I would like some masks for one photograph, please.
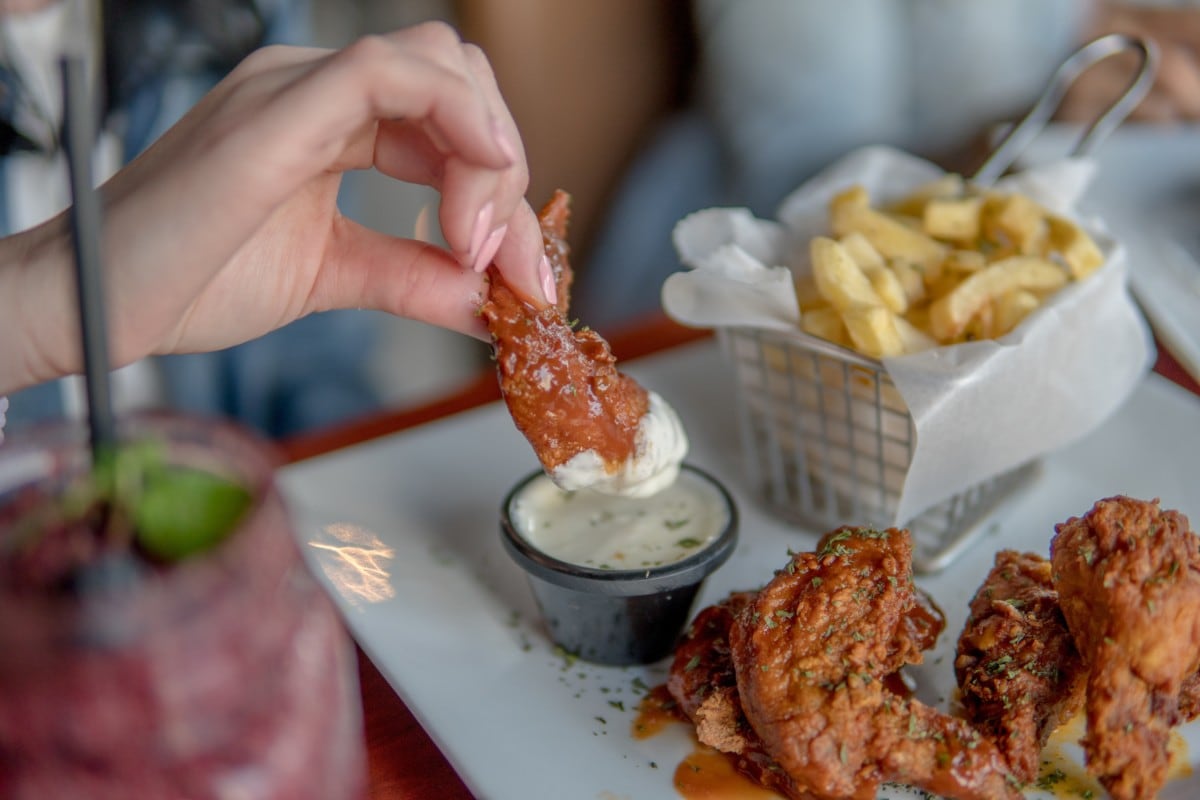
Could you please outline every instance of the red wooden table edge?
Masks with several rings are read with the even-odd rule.
[[[431,401],[414,406],[384,412],[284,440],[280,443],[285,460],[290,463],[313,457],[429,422],[500,399],[500,393],[494,368],[488,367],[458,389]],[[662,315],[653,315],[626,326],[606,337],[617,359],[623,362],[712,336],[712,331],[685,327]]]
[[[357,651],[369,767],[369,797],[373,800],[394,800],[437,797],[441,800],[470,800],[473,796],[417,719],[361,650]],[[457,390],[425,404],[382,413],[286,440],[280,444],[286,460],[293,463],[377,438],[480,406],[501,398],[493,368],[489,368]],[[711,331],[686,328],[661,315],[654,315],[607,336],[616,357],[623,362],[710,337]],[[1159,342],[1155,371],[1200,397],[1200,386]]]

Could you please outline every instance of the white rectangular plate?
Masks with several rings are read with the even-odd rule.
[[[538,464],[501,404],[494,404],[448,419],[286,468],[280,480],[296,512],[298,534],[307,556],[334,596],[356,639],[416,715],[477,797],[497,800],[676,797],[672,773],[694,745],[681,724],[649,739],[635,740],[630,731],[643,688],[664,682],[666,662],[639,668],[608,668],[573,661],[555,652],[540,625],[523,575],[499,544],[498,510],[509,487]],[[955,687],[952,665],[955,640],[965,620],[968,602],[1001,546],[1047,553],[1054,524],[1087,511],[1096,499],[1120,493],[1160,501],[1200,521],[1196,454],[1200,452],[1200,399],[1152,375],[1102,430],[1049,459],[1035,485],[995,514],[984,537],[942,575],[918,579],[946,613],[948,629],[923,665],[912,670],[920,698],[947,710]],[[787,550],[813,547],[817,533],[794,529],[764,514],[743,481],[728,375],[715,343],[706,342],[634,362],[627,371],[676,406],[693,440],[690,460],[726,482],[740,506],[742,538],[734,555],[706,584],[698,603],[714,602],[732,590],[759,587],[787,561]],[[1200,777],[1189,774],[1200,762],[1200,724],[1183,727],[1179,767],[1189,775],[1174,778],[1159,797],[1174,800],[1200,796]],[[1059,749],[1065,773],[1081,774],[1078,749],[1068,745]],[[918,792],[889,787],[880,797],[921,797]],[[1029,797],[1052,797],[1034,789]]]

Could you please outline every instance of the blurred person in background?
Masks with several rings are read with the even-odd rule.
[[[101,134],[94,153],[94,175],[99,183],[143,151],[252,50],[271,43],[309,44],[311,36],[308,0],[104,0],[97,47],[90,53],[95,73],[103,75]],[[366,355],[374,344],[374,320],[361,314],[337,311],[308,316],[279,331],[238,346],[214,352],[154,358],[128,367],[114,374],[114,400],[119,408],[166,406],[192,412],[230,416],[270,436],[282,436],[355,416],[377,407],[380,401],[366,371]],[[58,213],[70,203],[65,158],[58,137],[61,124],[61,86],[57,63],[73,19],[70,4],[84,0],[0,0],[0,234],[25,230]],[[69,379],[13,393],[8,418],[10,429],[55,416],[80,413],[83,402],[81,381]]]
[[[1200,45],[1200,9],[1192,2],[1173,8],[1093,0],[701,0],[649,4],[628,2],[554,4],[529,0],[466,3],[464,30],[486,47],[526,141],[535,190],[541,181],[558,179],[567,191],[596,193],[585,203],[578,199],[572,237],[580,266],[574,314],[601,332],[659,310],[661,282],[679,266],[670,236],[676,220],[707,206],[746,206],[759,216],[771,217],[783,196],[821,168],[852,150],[868,144],[891,144],[968,174],[983,160],[986,132],[1026,111],[1062,60],[1085,41],[1114,29],[1151,35],[1164,52],[1157,88],[1134,115],[1144,119],[1196,119],[1200,109],[1196,47]],[[1119,93],[1130,78],[1130,66],[1113,59],[1090,72],[1061,112],[1065,119],[1090,118]],[[587,30],[590,44],[570,37]]]

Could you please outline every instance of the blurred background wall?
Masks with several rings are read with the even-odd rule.
[[[369,375],[376,384],[382,404],[393,406],[419,402],[455,387],[476,374],[486,359],[485,346],[468,338],[429,325],[376,312],[363,312],[373,316],[380,332],[374,352],[369,355]],[[364,33],[387,31],[428,19],[454,19],[453,3],[435,0],[314,0],[312,12],[314,44],[330,47],[343,46]],[[373,173],[356,173],[348,176],[343,192],[343,211],[362,223],[396,235],[412,236],[421,210],[429,206],[429,213],[436,212],[436,194],[428,188],[404,184]]]

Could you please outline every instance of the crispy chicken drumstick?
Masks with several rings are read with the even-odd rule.
[[[882,679],[906,663],[919,663],[924,636],[910,623],[919,599],[912,580],[909,532],[897,529],[842,528],[824,536],[816,552],[797,554],[738,616],[729,638],[744,713],[770,754],[794,780],[820,798],[873,799],[881,782],[893,781],[914,785],[947,798],[992,800],[1022,796],[998,748],[964,720],[954,718],[889,690]]]
[[[1051,548],[1054,581],[1064,616],[1085,664],[1087,732],[1082,742],[1088,767],[1116,800],[1146,800],[1153,798],[1166,780],[1169,759],[1167,747],[1170,728],[1195,711],[1194,697],[1180,698],[1186,684],[1192,685],[1200,659],[1200,540],[1190,529],[1186,517],[1175,511],[1161,511],[1157,501],[1148,502],[1120,496],[1099,501],[1086,515],[1058,524]]]
[[[1002,750],[1018,780],[1032,784],[1038,777],[1041,750],[1050,733],[1077,713],[1084,701],[1082,663],[1067,627],[1051,579],[1051,563],[1040,555],[1004,550],[996,554],[994,565],[970,603],[970,614],[958,641],[955,668],[963,706],[968,718]]]
[[[789,776],[766,752],[762,742],[745,717],[737,691],[737,679],[729,648],[729,634],[737,616],[754,598],[754,592],[735,592],[721,602],[703,609],[696,617],[684,638],[677,647],[668,678],[668,690],[680,709],[693,724],[699,741],[728,755],[737,771],[759,784],[794,800],[820,800]]]

